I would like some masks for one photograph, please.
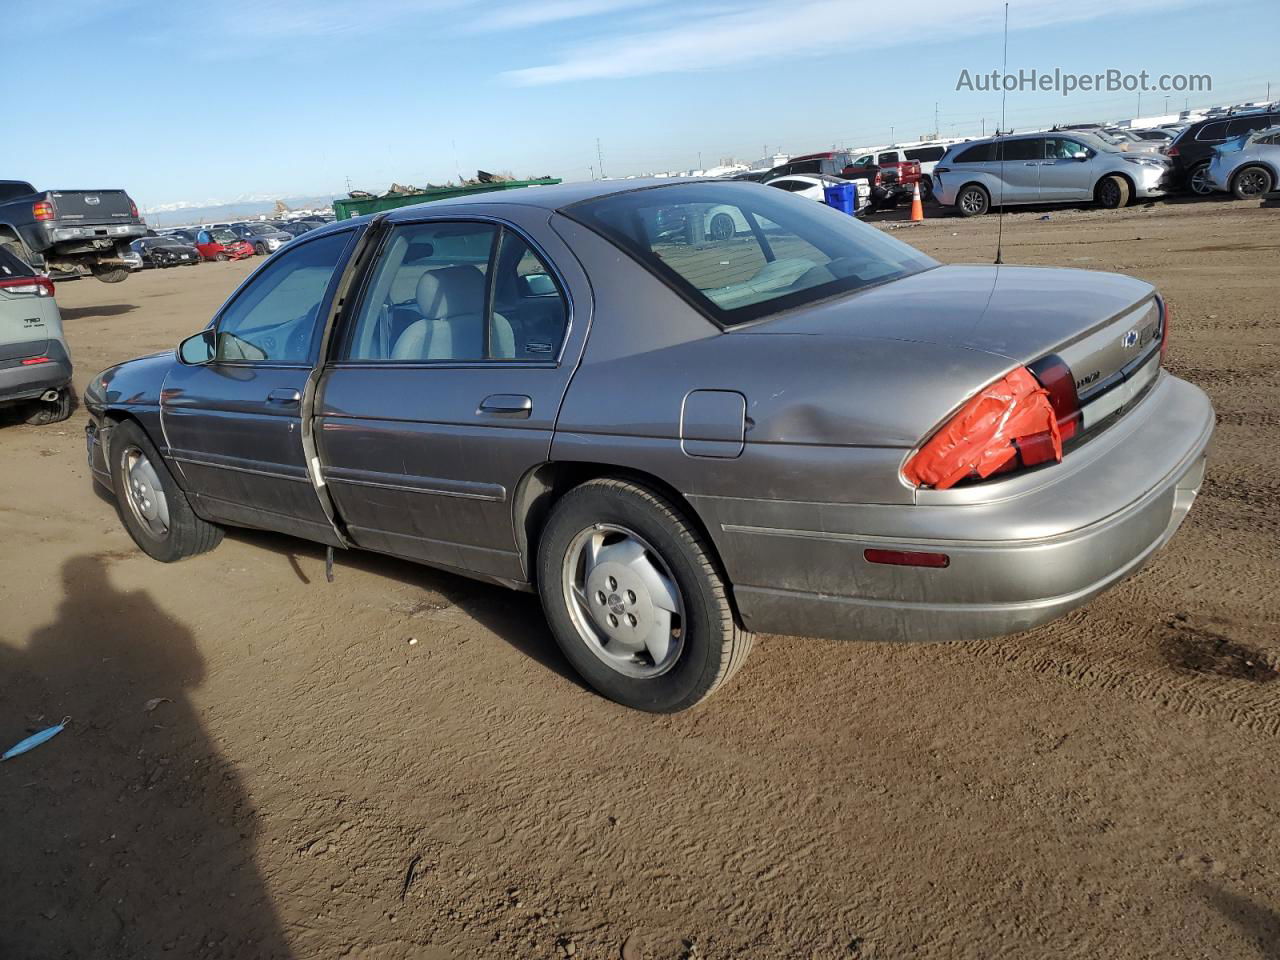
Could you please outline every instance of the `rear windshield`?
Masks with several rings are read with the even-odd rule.
[[[938,262],[886,234],[830,207],[774,188],[743,182],[675,184],[614,194],[572,205],[562,212],[605,236],[713,319],[731,326],[864,287],[894,280],[936,266]]]
[[[35,276],[34,270],[24,261],[10,251],[7,245],[0,245],[0,278],[15,277],[15,276],[26,277]]]

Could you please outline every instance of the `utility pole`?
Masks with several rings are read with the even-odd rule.
[[[1168,112],[1168,108],[1169,96],[1165,94],[1164,99],[1164,113],[1167,114]]]
[[[985,117],[983,117],[981,122],[982,130],[982,135],[985,139]]]
[[[595,178],[595,169],[593,165],[589,165],[589,169],[591,178],[594,182]]]
[[[939,135],[938,110],[939,104],[935,101],[934,121],[935,119],[934,128],[934,140],[938,139]]]
[[[599,138],[596,138],[597,154],[597,161],[601,179],[606,179],[603,162],[601,146]]]
[[[1137,98],[1137,112],[1136,116],[1139,117],[1141,116],[1141,91],[1138,91]]]
[[[698,169],[700,173],[703,169],[702,158],[702,152],[698,150]]]

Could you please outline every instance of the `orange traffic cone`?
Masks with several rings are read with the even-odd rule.
[[[911,206],[910,219],[913,222],[922,221],[924,218],[920,188],[918,180],[914,186],[913,197]]]

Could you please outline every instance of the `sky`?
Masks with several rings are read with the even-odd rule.
[[[1001,95],[955,89],[961,71],[986,72],[1001,65],[1003,3],[989,0],[918,0],[891,8],[865,0],[302,0],[196,4],[166,0],[59,0],[56,28],[48,20],[49,4],[4,0],[6,70],[32,108],[0,130],[0,177],[30,180],[39,188],[126,188],[144,208],[169,204],[223,202],[250,195],[304,196],[444,181],[483,170],[574,180],[706,167],[730,157],[748,163],[775,151],[797,153],[914,139],[935,129],[945,137],[992,132],[1001,116]],[[1270,30],[1274,0],[1224,0],[1211,6],[1184,0],[1014,0],[1009,7],[1008,68],[1212,74],[1214,92],[1190,96],[1190,106],[1255,99],[1280,98],[1280,62]],[[1008,128],[1132,117],[1140,107],[1135,94],[1014,92],[1005,103]],[[1163,110],[1163,96],[1144,96],[1142,113]]]

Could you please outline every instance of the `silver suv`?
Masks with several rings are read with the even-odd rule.
[[[964,217],[987,213],[994,205],[1041,204],[1093,201],[1106,208],[1123,207],[1134,199],[1163,196],[1167,191],[1170,162],[1161,156],[1121,151],[1089,133],[1056,131],[971,141],[952,146],[933,171],[933,190],[939,204],[955,207]]]
[[[62,330],[61,319],[54,297],[54,285],[47,276],[39,275],[7,246],[0,244],[0,407],[20,406],[27,423],[46,424],[68,419],[72,411],[73,399],[70,385],[72,367]]]
[[[1232,192],[1239,199],[1257,199],[1280,185],[1280,124],[1236,138],[1217,147],[1209,164],[1207,177],[1216,190]]]

